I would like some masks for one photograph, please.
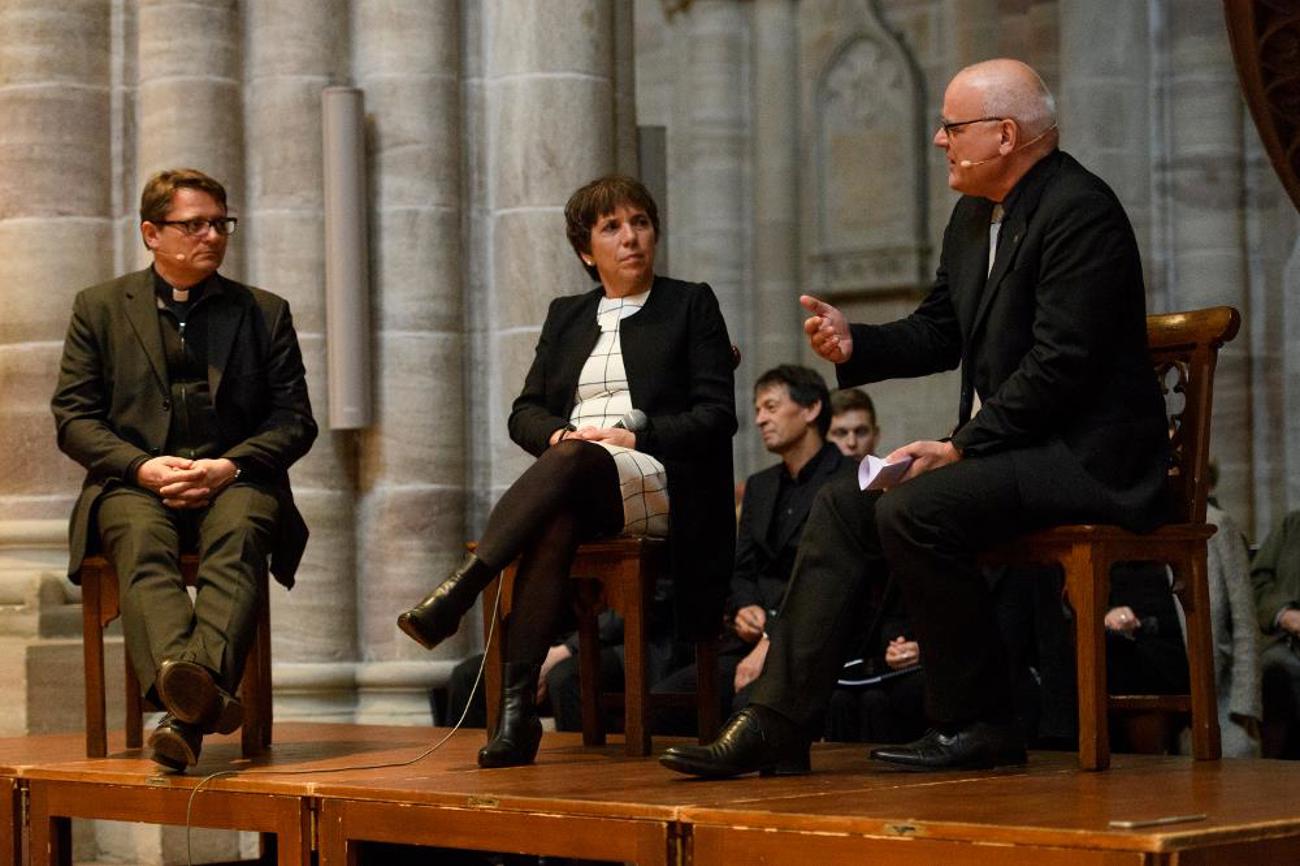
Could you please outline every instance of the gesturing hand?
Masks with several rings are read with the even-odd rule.
[[[800,304],[812,315],[804,322],[804,331],[808,335],[811,347],[816,354],[825,359],[834,363],[843,363],[850,358],[853,350],[852,339],[847,320],[840,310],[810,295],[800,295]]]

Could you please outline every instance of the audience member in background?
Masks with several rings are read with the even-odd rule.
[[[1249,551],[1244,535],[1230,516],[1220,508],[1212,495],[1207,507],[1207,521],[1219,530],[1208,541],[1208,575],[1214,650],[1214,669],[1223,755],[1227,757],[1258,757],[1261,751],[1260,724],[1263,717],[1260,665],[1260,636],[1255,599],[1250,579]],[[1209,483],[1212,493],[1218,478],[1218,465],[1211,462]]]
[[[860,649],[845,663],[827,710],[826,738],[833,741],[895,743],[911,740],[924,732],[924,683],[919,662],[919,645],[913,638],[896,588],[890,583],[878,618],[864,630]],[[880,431],[876,410],[871,397],[861,388],[846,388],[831,393],[831,423],[827,437],[845,456],[857,462],[876,451]]]
[[[1251,574],[1259,624],[1266,637],[1260,657],[1263,716],[1261,730],[1262,755],[1269,758],[1300,758],[1300,511],[1293,511],[1265,540],[1252,562]]]
[[[860,462],[866,455],[874,453],[879,440],[879,429],[875,408],[872,400],[866,392],[858,388],[850,388],[835,391],[830,397],[831,423],[826,438],[836,445],[844,455]]]
[[[864,633],[863,650],[845,664],[831,697],[827,714],[826,739],[839,742],[901,743],[917,738],[925,731],[924,680],[920,660],[920,649],[903,611],[901,595],[892,583],[886,589],[878,620],[870,624]]]
[[[1113,695],[1186,694],[1190,690],[1186,651],[1179,611],[1175,604],[1167,568],[1159,563],[1119,563],[1111,571],[1110,608],[1105,616],[1108,691]],[[1161,715],[1111,715],[1113,746],[1118,751],[1166,752],[1172,745],[1169,732]]]
[[[824,483],[840,471],[851,471],[852,463],[824,438],[830,422],[829,393],[822,376],[807,368],[783,364],[761,375],[754,387],[755,422],[766,449],[781,458],[781,462],[749,477],[745,486],[740,515],[735,564],[727,607],[729,632],[719,650],[719,689],[724,711],[747,704],[747,688],[763,669],[768,647],[767,629],[778,614],[813,497]],[[669,675],[653,689],[657,692],[694,691],[699,676],[694,664]],[[689,733],[694,731],[693,713],[663,712],[656,716],[655,729],[662,733]]]

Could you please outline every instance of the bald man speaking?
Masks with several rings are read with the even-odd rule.
[[[958,425],[949,439],[908,443],[885,459],[912,458],[904,479],[888,492],[862,491],[852,477],[825,485],[810,514],[781,616],[770,633],[771,650],[749,706],[732,717],[714,743],[670,748],[660,760],[672,770],[702,776],[804,772],[845,650],[855,635],[859,600],[893,573],[897,576],[923,654],[931,730],[915,743],[873,749],[874,759],[919,769],[981,768],[1026,762],[1024,736],[1012,720],[1010,679],[988,589],[975,560],[979,550],[1030,530],[1064,522],[1108,522],[1141,531],[1157,526],[1167,461],[1166,417],[1146,348],[1145,295],[1138,249],[1122,205],[1108,186],[1059,149],[1054,100],[1033,68],[1005,58],[964,68],[948,84],[933,144],[946,153],[949,186],[962,194],[946,227],[934,288],[911,316],[881,325],[849,324],[839,309],[807,295],[800,300],[811,315],[804,325],[814,352],[836,364],[840,388],[962,367]]]

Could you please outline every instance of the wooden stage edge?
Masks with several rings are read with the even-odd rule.
[[[356,864],[361,842],[372,841],[625,862],[651,866],[807,863],[830,866],[854,864],[1122,864],[1201,864],[1249,862],[1253,866],[1300,863],[1300,762],[1229,760],[1195,763],[1185,758],[1117,755],[1108,772],[1078,771],[1073,753],[1036,752],[1026,768],[973,773],[912,774],[869,762],[863,745],[817,744],[811,776],[720,781],[692,780],[667,772],[652,758],[627,758],[620,743],[585,749],[577,735],[547,734],[535,766],[481,771],[474,762],[483,731],[459,731],[437,752],[410,764],[447,732],[431,728],[281,723],[269,754],[242,760],[237,735],[207,741],[200,765],[186,775],[161,774],[138,750],[125,750],[121,732],[110,738],[110,757],[86,760],[81,734],[0,739],[0,859],[14,863],[69,864],[71,819],[100,819],[183,825],[188,808],[194,825],[274,833],[277,863],[306,865]],[[1172,816],[1204,816],[1195,820],[1115,829],[1110,821],[1151,822]]]

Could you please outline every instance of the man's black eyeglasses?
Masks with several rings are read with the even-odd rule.
[[[973,124],[977,123],[993,121],[1001,121],[1006,118],[989,116],[969,120],[952,122],[948,121],[940,117],[937,124],[943,129],[946,136],[951,136],[954,130]]]
[[[228,236],[234,233],[238,220],[232,217],[224,217],[213,219],[200,218],[185,220],[149,220],[155,224],[162,226],[178,226],[186,235],[197,236],[205,234],[210,227],[222,236]]]

